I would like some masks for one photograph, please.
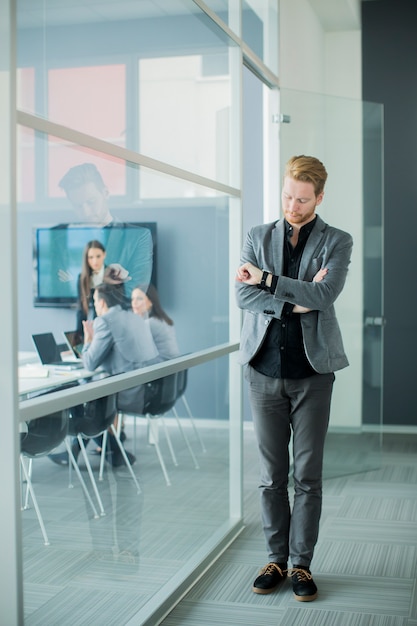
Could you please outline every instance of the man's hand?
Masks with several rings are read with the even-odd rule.
[[[328,272],[328,270],[327,268],[323,268],[319,270],[314,277],[313,276],[312,282],[321,282]]]
[[[93,321],[91,320],[87,320],[82,322],[83,326],[84,336],[84,344],[88,344],[92,341],[94,334],[93,325]]]
[[[57,271],[57,275],[60,282],[71,282],[73,279],[73,277],[70,271],[68,270],[60,269]]]
[[[244,283],[250,285],[257,285],[261,282],[263,271],[252,264],[248,262],[240,266],[237,271],[236,276],[236,281]]]
[[[318,271],[314,277],[313,276],[312,282],[321,282],[327,274],[328,273],[328,269],[327,268],[323,268],[319,270]],[[293,313],[306,313],[311,311],[313,309],[306,308],[296,304],[293,308]]]

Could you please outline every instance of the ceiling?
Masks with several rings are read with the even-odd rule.
[[[38,27],[46,23],[47,25],[72,24],[127,20],[139,18],[166,17],[202,11],[194,3],[182,0],[17,0],[17,16],[19,28]],[[224,7],[224,1],[218,0],[218,2],[209,2],[214,9],[219,4],[219,10]]]
[[[361,0],[309,0],[310,4],[317,15],[325,31],[361,30],[361,13],[360,8]]]
[[[17,0],[18,28],[38,27],[46,23],[50,25],[87,23],[149,18],[167,17],[202,11],[199,7],[189,0]],[[326,31],[335,31],[360,29],[360,0],[308,0]],[[215,12],[221,12],[227,10],[228,0],[206,0],[207,6]],[[258,0],[253,2],[254,9],[259,4]],[[245,0],[250,4],[251,0]]]
[[[198,6],[189,0],[18,0],[17,7],[18,28],[38,27],[45,23],[49,25],[72,24],[126,20],[155,17],[171,17],[201,10]],[[371,0],[308,0],[326,31],[356,30],[360,28],[360,3]],[[207,4],[211,10],[219,13],[226,10],[228,4],[227,0],[206,0]],[[259,6],[257,1],[253,7]]]

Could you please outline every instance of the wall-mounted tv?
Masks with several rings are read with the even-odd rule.
[[[81,271],[83,252],[88,241],[97,240],[102,243],[106,251],[105,264],[119,263],[128,270],[131,279],[126,285],[127,296],[135,286],[151,282],[156,285],[156,272],[157,226],[155,222],[113,222],[105,227],[82,224],[61,224],[57,226],[38,226],[33,229],[34,306],[74,308],[76,306],[78,277]]]

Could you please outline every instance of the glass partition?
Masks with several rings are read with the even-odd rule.
[[[107,434],[105,467],[101,478],[98,447],[103,448],[102,425],[110,425],[115,407],[112,397],[104,397],[70,408],[70,420],[64,410],[22,424],[22,450],[25,475],[31,470],[32,480],[24,486],[22,493],[23,568],[25,584],[25,623],[49,623],[52,615],[55,623],[68,623],[69,614],[73,623],[84,624],[106,620],[104,613],[117,617],[118,623],[125,624],[134,618],[142,624],[169,595],[175,583],[180,585],[186,571],[191,572],[217,542],[219,530],[229,523],[229,423],[224,418],[228,402],[227,396],[219,391],[218,383],[227,373],[227,358],[192,368],[186,375],[184,396],[187,406],[179,401],[176,409],[178,418],[123,415],[126,451],[136,454],[135,479],[124,464],[115,464],[118,450],[115,435]],[[206,392],[216,398],[209,413],[194,398],[204,379]],[[68,457],[68,449],[72,450],[78,464],[73,466],[53,464],[53,459]],[[65,447],[63,437],[68,432],[73,438],[78,432],[83,435],[81,440],[70,439]],[[55,445],[53,455],[45,455]]]
[[[39,402],[55,402],[54,425],[69,412],[68,434],[35,455],[25,450],[25,471],[33,473],[33,493],[23,490],[23,566],[26,619],[47,622],[51,613],[58,622],[69,616],[78,623],[91,622],[93,612],[101,609],[91,599],[111,596],[111,609],[125,624],[136,615],[146,624],[164,603],[173,603],[173,588],[179,588],[239,526],[239,506],[233,504],[235,518],[231,521],[231,484],[239,479],[239,465],[233,464],[230,449],[231,410],[228,356],[213,358],[186,370],[180,362],[162,378],[151,361],[143,362],[143,370],[154,368],[140,387],[146,400],[136,415],[131,405],[124,409],[120,399],[128,386],[130,392],[134,381],[120,387],[120,370],[112,370],[111,361],[103,360],[104,373],[73,372],[70,334],[77,329],[80,309],[79,289],[89,241],[103,243],[105,269],[118,262],[129,274],[124,286],[125,308],[129,308],[137,286],[145,293],[144,281],[152,281],[173,330],[179,355],[198,355],[230,342],[229,298],[230,280],[229,224],[237,199],[217,190],[80,146],[19,124],[18,141],[19,182],[18,225],[18,333],[22,447],[38,424],[50,423],[48,407],[40,415]],[[136,461],[130,470],[121,457],[114,431],[95,433],[79,423],[82,417],[102,417],[112,396],[102,395],[108,385],[117,385],[117,420],[111,419],[106,427],[119,429],[129,461]],[[34,348],[33,335],[51,334],[63,364],[46,370],[45,378]],[[105,433],[109,454],[100,466]],[[152,583],[154,571],[164,563],[156,585]],[[159,352],[161,364],[177,361]],[[86,447],[86,454],[75,437],[78,431]],[[154,319],[145,311],[143,325]],[[78,461],[72,468],[70,449]],[[126,314],[142,316],[135,308]],[[166,379],[172,387],[158,387]],[[241,415],[235,413],[235,431]],[[95,314],[103,315],[94,302]],[[78,349],[84,348],[81,334]]]
[[[384,325],[385,325],[383,289],[384,263],[384,235],[383,208],[384,196],[381,181],[383,146],[383,109],[381,105],[368,102],[364,104],[364,252],[364,358],[363,407],[364,424],[377,429],[381,422],[382,407],[383,355]]]
[[[241,174],[242,42],[209,13],[190,0],[135,2],[58,3],[47,0],[17,0],[16,22],[17,146],[10,147],[10,162],[16,162],[16,231],[4,249],[16,250],[12,276],[18,304],[10,307],[17,325],[13,343],[17,367],[9,367],[16,397],[13,459],[17,471],[20,445],[25,483],[15,480],[16,494],[22,492],[22,530],[14,524],[23,553],[23,586],[16,577],[15,590],[28,623],[91,623],[112,613],[119,623],[156,624],[240,531],[243,524],[241,370],[236,360],[241,315],[234,302],[233,278],[242,242]],[[144,351],[126,367],[111,366],[111,348],[97,364],[90,351],[97,337],[104,341],[110,334],[105,315],[113,307],[125,320],[115,325],[120,339],[130,326],[141,328],[119,352],[124,358],[140,338]],[[154,286],[178,355],[163,353],[157,345],[155,325],[156,298],[145,312],[136,311],[135,289],[150,297],[149,285]],[[255,54],[251,62],[265,72],[268,55],[277,47],[274,12],[246,3],[262,22],[262,61]],[[51,421],[61,426],[58,439],[37,454],[25,447],[36,428]],[[234,2],[211,6],[235,25],[241,24],[240,5]],[[78,425],[80,419],[99,415],[110,418],[99,433]],[[108,305],[101,284],[111,284],[119,303]],[[140,394],[141,406],[120,401],[132,392]],[[53,349],[45,356],[39,338]],[[20,574],[19,553],[14,561]]]
[[[158,42],[165,17],[153,15],[153,36],[132,39],[144,26],[118,24],[119,52],[113,55],[95,35],[103,36],[104,20],[90,21],[85,54],[76,54],[68,39],[88,25],[76,25],[44,3],[45,12],[28,25],[26,16],[19,12],[19,96],[17,210],[18,335],[21,447],[31,490],[22,489],[24,607],[26,620],[65,622],[69,614],[76,623],[89,623],[107,600],[121,624],[133,619],[153,625],[218,551],[238,533],[242,523],[239,376],[236,372],[231,383],[229,353],[236,349],[237,311],[230,312],[231,250],[240,247],[239,229],[240,190],[228,186],[231,172],[239,172],[239,140],[230,142],[239,123],[239,92],[238,63],[231,63],[235,93],[232,100],[228,44],[210,32],[204,42],[189,31],[193,19],[200,34],[207,27],[189,10],[182,14],[182,26],[172,31],[171,49]],[[115,331],[121,342],[131,324],[139,330],[130,336],[130,345],[141,344],[129,364],[129,342],[120,350],[125,366],[116,366],[112,347],[99,364],[88,358],[89,345],[96,345],[86,329],[97,315],[107,325],[101,292],[95,288],[114,265],[126,274],[118,302],[120,325]],[[42,425],[50,426],[51,418],[61,437],[33,456],[29,448],[30,436]],[[81,420],[105,415],[110,419],[95,435]],[[39,339],[53,344],[54,368],[39,346]],[[170,342],[162,341],[155,319],[170,329]],[[92,326],[105,342],[110,326]],[[84,365],[95,373],[77,369],[80,353]],[[163,563],[162,572],[154,585],[154,572]],[[64,439],[64,417],[68,418],[68,435]],[[146,309],[134,308],[143,299]]]
[[[279,59],[277,29],[278,31],[278,4],[273,0],[242,0],[242,39],[265,65],[276,75],[278,75]]]
[[[83,330],[79,324],[80,304],[80,283],[86,248],[89,241],[98,240],[105,248],[104,266],[120,263],[129,274],[125,289],[129,308],[132,291],[151,282],[157,290],[163,308],[174,322],[180,354],[196,352],[229,341],[229,305],[230,273],[224,269],[229,266],[229,199],[225,194],[138,166],[104,156],[91,150],[86,151],[55,138],[19,126],[20,197],[36,197],[39,201],[19,203],[18,219],[19,239],[18,245],[19,351],[33,352],[32,334],[52,332],[57,344],[65,344],[64,331]],[[45,174],[33,180],[26,172],[33,172],[33,165],[27,155],[44,155],[53,152],[61,157],[51,160]],[[214,397],[210,388],[202,384],[194,399],[210,414]],[[105,186],[103,194],[97,191],[89,176],[100,175]],[[85,185],[75,178],[77,185],[74,190],[69,187],[72,175],[86,177]],[[227,378],[221,377],[217,380],[223,394],[227,392]],[[69,164],[71,169],[59,170],[57,163]],[[109,222],[103,227],[100,210]],[[136,195],[143,188],[144,199],[138,200]],[[37,160],[36,169],[42,168],[42,160]],[[90,207],[93,200],[97,203],[93,212]],[[60,185],[67,186],[66,194]]]
[[[233,28],[233,15],[239,13],[236,9],[237,4],[235,0],[204,0],[205,5],[211,10],[231,28]],[[235,33],[239,35],[241,33],[237,32]]]
[[[218,156],[228,154],[230,149],[231,77],[229,48],[236,45],[191,2],[165,2],[163,8],[156,2],[119,3],[115,11],[107,1],[93,3],[94,7],[86,7],[81,11],[78,3],[68,3],[63,9],[43,0],[34,0],[29,8],[23,0],[18,3],[18,24],[19,106],[25,111],[73,129],[215,180],[229,184],[229,167],[219,167]],[[48,155],[60,169],[66,168],[62,153]],[[111,19],[117,19],[116,28]]]
[[[379,323],[370,328],[368,317],[382,319],[380,309],[382,289],[382,217],[383,211],[382,106],[356,100],[281,89],[280,94],[281,103],[280,146],[281,172],[288,158],[296,154],[311,154],[322,160],[328,172],[325,197],[319,209],[320,216],[330,224],[351,233],[354,241],[352,260],[344,290],[336,302],[336,309],[350,366],[336,374],[324,468],[325,475],[329,476],[362,471],[378,466],[381,449],[382,417],[380,398],[382,387],[382,367],[378,357],[382,340],[383,324]],[[369,282],[373,288],[369,294]]]

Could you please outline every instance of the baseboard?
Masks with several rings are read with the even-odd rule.
[[[360,427],[338,426],[329,426],[328,432],[332,434],[352,434],[371,433],[394,434],[406,434],[417,435],[417,426],[409,425],[391,425],[365,424]],[[196,425],[205,428],[229,428],[229,420],[220,420],[201,418],[195,418]],[[246,420],[243,423],[243,429],[246,431],[253,431],[253,422]],[[174,420],[169,418],[172,416],[166,415],[167,425],[174,425]],[[133,423],[133,418],[127,414],[125,416],[126,423]],[[180,421],[184,420],[184,424],[187,424],[188,417],[179,415]],[[140,421],[146,422],[145,416],[136,418]]]
[[[362,432],[380,432],[383,434],[406,434],[417,435],[417,426],[409,425],[389,425],[384,424],[380,425],[362,425]]]

